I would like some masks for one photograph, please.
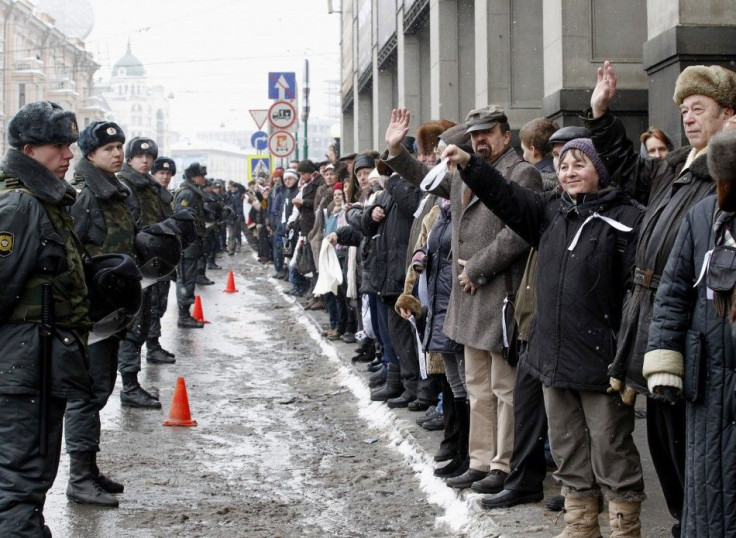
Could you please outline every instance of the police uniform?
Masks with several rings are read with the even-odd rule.
[[[198,274],[198,266],[204,251],[204,243],[206,236],[206,217],[204,207],[204,193],[193,181],[193,177],[202,177],[206,174],[199,163],[192,163],[185,172],[186,179],[174,197],[174,210],[186,209],[193,215],[196,221],[197,237],[182,253],[181,260],[177,268],[177,299],[179,310],[179,327],[188,328],[200,328],[204,325],[191,318],[189,310],[194,301],[194,292]]]
[[[0,323],[0,337],[4,351],[0,357],[0,477],[0,537],[50,536],[50,531],[44,527],[43,509],[46,493],[54,482],[59,464],[64,408],[68,399],[84,399],[92,396],[92,381],[87,371],[90,362],[85,347],[88,332],[91,327],[81,248],[66,209],[75,199],[74,189],[37,161],[22,152],[23,144],[39,145],[74,142],[78,136],[75,115],[49,102],[28,104],[12,119],[8,127],[9,149],[0,163]],[[41,413],[41,355],[42,287],[50,283],[53,298],[54,316],[48,367],[47,411]],[[45,413],[45,446],[41,446],[41,421]]]
[[[148,174],[138,173],[129,163],[134,156],[144,154],[150,155],[155,159],[158,153],[158,147],[152,139],[135,137],[128,143],[126,151],[127,163],[123,165],[116,177],[130,190],[126,202],[136,226],[140,229],[164,220],[166,216],[160,196],[160,185]],[[138,373],[141,369],[141,351],[143,343],[149,338],[152,315],[153,286],[144,289],[142,306],[132,325],[121,342],[118,354],[118,368],[121,374]],[[173,355],[164,353],[159,345],[152,350],[150,346],[146,361],[157,363],[175,363]]]

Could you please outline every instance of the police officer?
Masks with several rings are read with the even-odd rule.
[[[174,274],[161,280],[151,286],[151,310],[149,331],[146,342],[147,352],[147,361],[154,362],[162,358],[168,357],[174,360],[174,354],[163,348],[159,341],[161,334],[161,325],[160,321],[167,309],[170,284],[174,278]],[[161,210],[165,217],[171,216],[173,197],[168,188],[172,178],[176,173],[176,163],[168,157],[158,157],[154,162],[151,172],[158,186],[158,198]]]
[[[194,291],[198,275],[198,265],[204,251],[204,243],[206,235],[206,219],[204,207],[204,194],[201,188],[205,185],[206,168],[194,161],[184,172],[185,181],[174,196],[174,210],[186,209],[195,217],[197,228],[197,237],[182,253],[182,257],[177,269],[178,328],[201,328],[205,326],[190,316],[190,308],[194,301]]]
[[[123,164],[123,145],[126,136],[116,123],[107,121],[94,121],[80,133],[78,145],[84,157],[76,165],[72,185],[80,192],[71,210],[77,233],[87,252],[93,255],[115,253],[126,254],[137,260],[134,244],[136,229],[135,221],[127,206],[128,190],[115,176]],[[89,468],[96,470],[95,458],[100,446],[100,412],[106,404],[115,384],[120,338],[116,336],[89,345],[90,373],[94,380],[94,397],[88,401],[74,400],[67,404],[65,439],[71,462],[69,483],[66,492],[68,498],[81,503],[117,507],[119,501],[110,494],[123,492],[123,485],[96,473],[90,475]],[[139,386],[136,373],[122,373],[123,387],[120,401],[124,405],[144,404],[150,407],[162,407],[158,401]]]
[[[216,260],[216,255],[219,248],[219,243],[220,229],[222,225],[223,209],[224,205],[220,197],[221,191],[221,185],[218,180],[212,180],[208,179],[203,190],[207,232],[205,244],[205,255],[206,269],[215,270],[222,270],[221,266],[217,265]],[[200,274],[205,274],[202,270],[200,265]]]
[[[143,228],[162,221],[171,213],[170,209],[166,211],[160,195],[161,187],[149,173],[158,155],[158,146],[151,138],[135,137],[127,143],[125,155],[126,160],[117,176],[130,192],[126,202],[138,228]],[[141,347],[148,338],[152,319],[152,288],[158,284],[154,284],[144,290],[142,306],[130,330],[126,332],[124,340],[120,344],[118,355],[118,368],[122,376],[129,373],[138,373],[141,368]],[[156,348],[155,343],[149,343],[146,361],[152,363],[174,363],[175,359],[173,354],[164,351],[160,344]],[[136,390],[134,399],[122,392],[120,397],[129,400],[128,404],[137,407],[160,407],[157,401],[139,397],[141,393]]]
[[[28,103],[9,121],[7,133],[10,147],[0,163],[0,319],[0,339],[4,346],[0,358],[0,515],[0,537],[52,536],[44,524],[43,509],[46,493],[56,478],[60,456],[63,415],[67,399],[80,400],[92,397],[92,380],[87,372],[88,360],[85,343],[91,325],[81,250],[75,237],[72,222],[65,209],[74,202],[76,192],[63,180],[73,155],[69,148],[79,137],[75,115],[51,101]],[[41,396],[41,345],[42,287],[50,283],[55,310],[47,372],[50,378],[45,396]]]

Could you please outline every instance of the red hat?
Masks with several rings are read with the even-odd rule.
[[[273,177],[282,177],[283,173],[283,169],[279,168],[276,168],[273,172]]]
[[[335,190],[343,190],[343,183],[341,182],[339,182],[334,185],[333,185],[332,189],[333,193]]]

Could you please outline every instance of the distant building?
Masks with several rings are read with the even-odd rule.
[[[168,155],[176,161],[177,175],[173,182],[175,189],[183,180],[184,170],[193,162],[198,162],[207,167],[207,177],[214,179],[233,180],[243,183],[247,183],[247,156],[254,152],[247,152],[237,147],[219,142],[210,142],[199,140],[182,140],[172,145]]]
[[[129,41],[126,52],[113,66],[108,84],[98,87],[96,93],[110,110],[108,118],[119,124],[128,139],[138,136],[150,138],[157,142],[160,154],[169,154],[171,142],[170,123],[170,103],[163,86],[149,84],[143,63],[132,53]]]
[[[47,2],[34,3],[29,0],[0,0],[0,51],[2,55],[3,83],[0,89],[0,128],[5,134],[7,122],[26,103],[41,100],[50,100],[76,113],[80,127],[95,119],[102,119],[106,113],[99,99],[93,95],[93,75],[100,68],[86,49],[83,40],[90,33],[92,20],[81,14],[77,17],[74,37],[65,32],[66,28],[61,22],[57,25],[53,3]],[[6,136],[1,136],[0,147],[4,153],[7,146]],[[71,5],[75,0],[68,0]]]

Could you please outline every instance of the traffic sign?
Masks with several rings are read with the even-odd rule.
[[[263,131],[255,131],[251,137],[251,144],[257,151],[261,151],[265,150],[268,146],[268,134]]]
[[[254,109],[249,111],[258,129],[261,130],[266,121],[268,116],[268,109]]]
[[[291,100],[295,99],[296,91],[296,78],[294,72],[269,72],[268,77],[268,98],[275,100]]]
[[[292,126],[296,120],[296,111],[293,105],[286,101],[276,101],[270,108],[268,114],[268,120],[273,127],[277,129],[286,129]]]
[[[259,173],[263,173],[269,176],[271,172],[271,157],[267,154],[262,154],[258,155],[247,155],[248,165],[248,180],[256,180]]]
[[[293,153],[296,146],[296,142],[294,137],[289,131],[276,131],[271,134],[268,143],[269,151],[276,157],[282,158],[287,157]]]

